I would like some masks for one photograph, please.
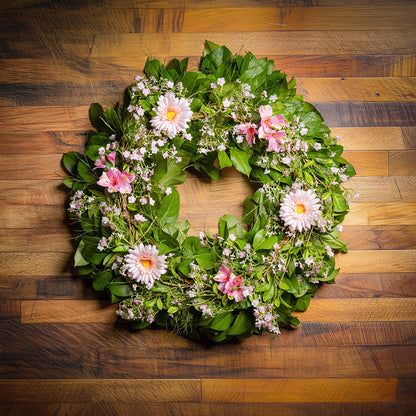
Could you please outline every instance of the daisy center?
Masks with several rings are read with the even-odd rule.
[[[301,214],[305,212],[305,206],[302,204],[297,204],[296,208],[296,212],[299,214]]]
[[[145,268],[147,268],[151,267],[152,263],[151,260],[144,258],[145,259],[140,259],[140,261],[141,265]]]
[[[176,112],[171,110],[172,111],[168,111],[166,115],[166,116],[169,120],[173,120],[176,116]]]

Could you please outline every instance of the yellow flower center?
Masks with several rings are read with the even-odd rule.
[[[168,111],[166,115],[169,120],[173,120],[176,116],[176,112],[174,111]]]
[[[145,268],[147,268],[151,267],[152,263],[151,260],[147,259],[141,259],[140,261],[141,265]]]
[[[302,204],[297,204],[296,208],[296,212],[299,214],[301,214],[305,212],[305,206]]]

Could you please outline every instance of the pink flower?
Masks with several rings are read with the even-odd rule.
[[[237,135],[246,135],[246,139],[249,145],[252,146],[252,145],[255,141],[255,137],[254,135],[258,133],[256,124],[241,124],[237,126],[236,125],[235,132]]]
[[[230,298],[234,298],[235,302],[241,301],[244,297],[244,290],[241,286],[243,282],[241,275],[237,276],[233,273],[233,269],[228,269],[225,265],[221,265],[221,266],[217,274],[213,279],[218,282],[218,288],[222,293],[227,294]]]
[[[113,192],[127,193],[128,194],[132,192],[131,184],[134,180],[136,175],[125,172],[127,171],[120,172],[117,168],[111,167],[107,172],[103,172],[97,184],[104,187],[108,188],[108,192],[112,193]]]
[[[273,129],[270,133],[266,133],[266,137],[265,135],[266,140],[268,140],[269,144],[267,149],[265,150],[269,151],[273,151],[280,152],[281,149],[280,146],[283,142],[283,139],[287,137],[285,131],[273,131]]]
[[[112,151],[114,152],[111,152],[111,153],[107,155],[108,160],[114,165],[115,165],[116,152]]]
[[[300,190],[293,191],[286,195],[281,205],[280,211],[280,215],[286,226],[288,226],[293,233],[296,229],[300,232],[310,228],[316,224],[316,222],[320,217],[320,205],[315,193],[310,188],[308,191]]]
[[[273,115],[273,111],[271,105],[259,106],[259,112],[261,119],[261,125],[259,129],[259,138],[265,138],[267,133],[270,133],[274,129],[280,129],[286,124],[284,117],[281,115]]]
[[[184,98],[177,98],[172,92],[168,92],[164,95],[160,96],[157,103],[156,114],[151,120],[151,124],[156,132],[163,132],[170,138],[175,137],[178,132],[184,132],[188,127],[187,123],[191,121],[192,113],[189,102]]]
[[[106,166],[106,162],[104,154],[101,158],[95,160],[94,166],[93,170],[100,168],[105,168]]]

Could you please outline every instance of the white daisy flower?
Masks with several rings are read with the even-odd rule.
[[[159,280],[160,276],[166,273],[167,266],[165,262],[166,256],[164,255],[160,255],[155,245],[145,245],[141,244],[129,250],[129,254],[125,255],[126,270],[129,277],[134,280],[147,286],[152,287],[155,280]]]
[[[185,98],[178,98],[172,92],[167,92],[164,96],[160,96],[157,103],[156,114],[151,120],[151,123],[154,130],[158,132],[163,132],[170,138],[175,137],[178,132],[184,132],[188,127],[187,123],[191,121],[192,113],[189,103]]]
[[[311,190],[306,191],[302,190],[291,191],[288,195],[286,195],[281,205],[280,211],[280,215],[286,226],[288,226],[293,233],[296,229],[300,232],[310,228],[316,224],[316,222],[320,217],[320,205],[315,193]]]

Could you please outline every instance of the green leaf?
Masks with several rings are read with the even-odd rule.
[[[247,176],[249,176],[251,171],[251,167],[249,163],[249,161],[250,155],[247,153],[237,148],[233,147],[231,148],[230,149],[230,157],[233,164],[237,170]]]
[[[210,252],[208,253],[204,253],[196,255],[195,258],[197,262],[203,269],[208,270],[214,268],[216,260],[217,260],[215,253]]]
[[[171,193],[163,198],[161,205],[158,211],[157,215],[159,219],[163,225],[170,224],[175,224],[179,214],[180,204],[180,197],[178,191],[174,188]]]
[[[221,169],[232,166],[232,163],[226,152],[227,151],[219,151],[218,153],[218,157],[220,169]]]
[[[236,318],[233,324],[230,329],[227,333],[227,335],[233,336],[234,335],[240,335],[249,331],[253,326],[253,322],[251,317],[248,311],[244,310],[242,310]]]
[[[349,210],[349,206],[346,200],[343,195],[337,193],[333,193],[332,195],[332,199],[335,213],[336,212],[342,212],[347,211]]]
[[[91,123],[98,131],[105,132],[109,132],[109,128],[108,127],[104,121],[104,111],[102,106],[98,103],[93,103],[90,107],[89,114],[91,122]]]
[[[89,264],[91,263],[82,256],[82,251],[85,246],[85,243],[81,240],[77,249],[74,256],[74,267],[84,266]]]
[[[187,162],[186,158],[183,158],[183,163],[177,163],[171,159],[167,160],[163,159],[162,155],[158,155],[156,159],[156,165],[153,180],[163,186],[165,189],[169,186],[173,185],[182,184],[186,179],[186,174],[183,170],[183,168]]]
[[[312,295],[313,294],[307,294],[303,296],[299,298],[298,298],[295,306],[297,310],[302,311],[306,311],[309,306]]]
[[[71,175],[76,176],[77,172],[77,167],[80,160],[83,160],[83,155],[77,152],[71,151],[73,152],[68,152],[63,155],[62,161],[65,168]]]
[[[199,322],[199,325],[203,327],[207,327],[211,329],[219,331],[223,331],[227,330],[230,326],[234,318],[234,316],[232,312],[226,312],[220,314],[214,318],[203,320]]]
[[[258,231],[254,237],[253,242],[253,247],[255,251],[264,249],[269,250],[273,248],[273,245],[279,242],[279,238],[276,236],[267,236],[267,232],[263,229],[263,230]]]
[[[112,283],[107,286],[107,287],[113,295],[117,296],[118,297],[128,297],[133,296],[134,292],[130,284],[124,283]]]
[[[98,179],[94,172],[93,172],[91,168],[85,161],[81,160],[78,163],[77,169],[80,177],[85,181],[91,183],[96,183]]]
[[[95,291],[103,291],[107,286],[110,282],[112,278],[112,272],[107,270],[90,276],[94,279],[92,285]]]
[[[213,42],[206,40],[205,41],[203,52],[203,56],[205,56],[212,52],[220,47],[221,46]]]

